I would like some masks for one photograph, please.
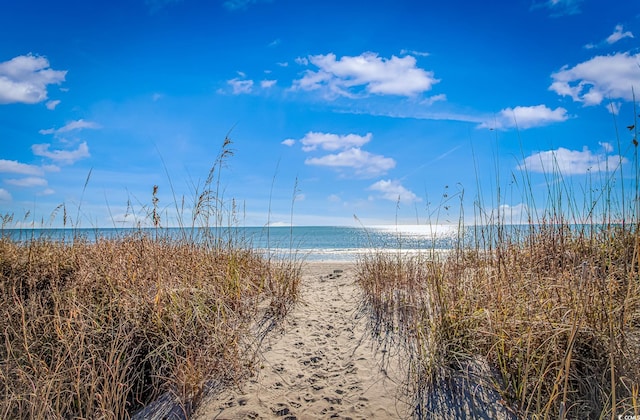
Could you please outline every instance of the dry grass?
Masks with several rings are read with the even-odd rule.
[[[270,263],[250,250],[228,248],[224,250],[186,242],[153,238],[141,233],[115,239],[100,239],[93,243],[80,240],[69,243],[36,240],[20,243],[5,239],[0,240],[0,330],[3,336],[0,351],[0,418],[125,418],[167,390],[176,394],[186,413],[196,404],[208,381],[238,381],[251,369],[256,333],[249,329],[263,316],[281,316],[297,294],[300,268],[289,263]]]
[[[510,224],[500,212],[502,201],[499,175],[496,180],[497,206],[486,212],[481,196],[475,200],[477,226],[465,227],[461,221],[456,242],[447,254],[434,252],[418,257],[373,253],[359,260],[358,280],[364,291],[363,307],[371,313],[372,331],[385,341],[396,340],[405,347],[410,361],[408,386],[415,399],[415,416],[429,418],[469,417],[478,418],[617,418],[622,415],[640,416],[640,162],[638,158],[637,121],[634,107],[634,124],[628,127],[634,140],[628,143],[626,154],[634,156],[630,164],[620,155],[618,167],[585,174],[585,185],[575,186],[577,177],[564,177],[558,161],[543,174],[547,182],[546,208],[536,210],[531,175],[526,169],[509,177],[529,215],[524,224]],[[458,396],[466,402],[455,401]]]
[[[638,389],[640,385],[640,280],[638,272],[640,237],[635,227],[608,226],[590,233],[572,232],[567,223],[546,223],[499,242],[497,248],[490,252],[473,249],[457,249],[441,260],[435,256],[429,260],[376,254],[363,258],[359,266],[359,282],[363,288],[379,334],[398,334],[406,341],[412,359],[411,380],[416,400],[416,412],[424,413],[433,394],[431,387],[444,377],[452,377],[479,356],[493,367],[497,377],[489,378],[511,411],[526,417],[597,418],[625,413],[639,414]]]
[[[91,241],[78,237],[60,240],[31,238],[25,241],[13,240],[3,231],[13,223],[13,215],[1,216],[0,260],[0,418],[27,418],[31,419],[76,418],[125,419],[160,397],[161,401],[177,401],[184,417],[188,417],[207,389],[229,382],[239,382],[252,370],[261,339],[286,313],[297,298],[301,267],[294,255],[278,260],[260,254],[234,235],[237,218],[236,202],[224,200],[221,173],[233,153],[231,141],[227,136],[204,184],[194,186],[194,203],[190,210],[174,195],[174,204],[179,226],[177,233],[162,229],[163,212],[159,206],[158,186],[153,186],[151,206],[143,206],[138,226],[150,225],[154,228],[134,230],[114,238],[98,238]],[[71,222],[66,206],[62,204],[51,214],[51,221],[62,208],[62,225],[78,227],[79,219]],[[29,237],[34,231],[26,231],[21,237]]]

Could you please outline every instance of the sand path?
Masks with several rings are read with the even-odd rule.
[[[313,263],[303,266],[300,301],[288,316],[281,331],[273,331],[264,341],[259,372],[239,389],[228,389],[204,402],[193,417],[200,419],[267,419],[271,418],[300,419],[330,418],[355,419],[389,419],[409,417],[409,407],[400,397],[402,373],[399,362],[387,354],[390,363],[381,364],[380,352],[375,352],[364,319],[358,319],[359,288],[354,284],[354,265],[349,263]]]

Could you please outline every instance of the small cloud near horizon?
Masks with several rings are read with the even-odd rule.
[[[25,175],[34,175],[39,176],[44,173],[44,169],[38,166],[22,163],[14,160],[10,160],[0,159],[0,173],[9,173]]]
[[[516,167],[520,170],[541,173],[551,173],[558,171],[564,175],[576,175],[585,174],[589,172],[610,172],[616,170],[619,166],[628,162],[626,158],[621,158],[615,155],[608,155],[613,149],[610,143],[599,143],[603,150],[603,153],[594,153],[585,145],[582,150],[572,150],[562,147],[555,150],[551,150],[534,153],[524,159],[524,162]]]
[[[612,144],[607,142],[599,142],[598,144],[601,146],[606,153],[610,153],[613,152],[614,149]]]
[[[34,155],[48,158],[57,163],[70,165],[81,159],[90,157],[89,149],[87,143],[83,142],[74,150],[50,150],[51,144],[35,144],[31,147]]]
[[[504,204],[500,205],[498,209],[493,209],[491,213],[493,217],[499,217],[506,221],[510,223],[525,223],[529,221],[530,213],[529,207],[525,203],[521,203],[514,205]]]
[[[386,200],[403,203],[407,203],[409,204],[422,201],[416,194],[406,188],[397,180],[380,180],[368,187],[368,190],[377,192],[381,194],[380,197]]]
[[[613,115],[619,115],[619,114],[622,104],[621,102],[613,102],[613,101],[608,104],[610,105],[606,107],[608,112],[609,112]]]
[[[25,177],[27,178],[11,179],[7,179],[3,182],[10,185],[23,188],[38,187],[45,187],[49,184],[45,178],[37,177]]]
[[[10,202],[12,201],[12,197],[10,193],[6,189],[0,188],[0,202]]]
[[[569,118],[565,108],[559,107],[553,110],[543,105],[535,106],[517,106],[514,108],[506,108],[502,110],[496,115],[492,121],[487,121],[482,123],[477,126],[479,128],[487,128],[499,130],[503,130],[512,128],[525,129],[544,126],[551,124],[565,121]]]

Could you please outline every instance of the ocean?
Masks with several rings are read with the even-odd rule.
[[[229,227],[202,229],[161,228],[157,230],[153,228],[131,229],[102,228],[54,229],[3,229],[1,234],[17,241],[25,241],[33,239],[43,239],[68,242],[80,238],[91,241],[99,237],[114,237],[136,233],[199,241],[216,238],[223,244],[231,242],[236,246],[251,247],[272,256],[286,258],[293,256],[309,261],[354,261],[360,256],[373,251],[415,253],[431,250],[444,250],[451,249],[457,241],[458,230],[456,226],[437,225],[390,226],[352,227],[324,226],[264,227]]]
[[[131,234],[143,234],[163,238],[220,244],[224,247],[230,244],[236,247],[250,247],[272,257],[303,259],[307,261],[356,261],[360,256],[375,252],[412,254],[438,252],[445,252],[458,246],[485,249],[495,246],[499,240],[521,241],[533,231],[548,225],[467,226],[460,228],[455,225],[386,225],[363,227],[316,226],[272,227],[253,227],[189,228],[127,228],[27,229],[0,229],[0,237],[7,237],[17,241],[40,239],[69,242],[81,238],[92,242],[100,237],[110,238]],[[605,228],[604,224],[569,225],[573,232],[595,232]]]

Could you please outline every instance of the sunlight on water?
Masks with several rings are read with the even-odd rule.
[[[456,235],[458,231],[458,226],[454,225],[376,225],[368,227],[369,229],[388,234],[397,234],[408,237],[412,236],[435,237],[451,237]]]
[[[187,236],[188,240],[199,242],[209,235],[220,238],[225,243],[231,243],[237,246],[249,246],[265,254],[282,257],[292,256],[301,257],[308,260],[325,260],[354,261],[360,256],[373,252],[387,252],[418,253],[452,249],[457,239],[458,227],[449,225],[380,225],[363,228],[327,226],[273,227],[235,227],[227,229],[213,230],[196,229],[192,232],[174,228],[158,229],[20,229],[3,231],[2,235],[20,241],[27,241],[31,239],[44,239],[69,242],[82,238],[91,242],[99,238],[109,238],[132,234],[145,234],[182,240]]]

